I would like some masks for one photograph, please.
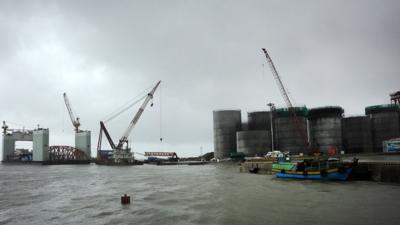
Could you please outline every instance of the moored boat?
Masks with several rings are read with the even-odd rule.
[[[290,162],[277,162],[272,165],[272,174],[279,178],[307,179],[314,180],[347,180],[352,170],[353,164],[356,162],[350,163],[343,163],[340,159],[336,158],[311,158]]]

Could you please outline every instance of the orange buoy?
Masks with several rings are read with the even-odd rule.
[[[130,196],[127,196],[127,194],[124,194],[124,196],[121,196],[121,204],[125,205],[126,204],[130,204]]]

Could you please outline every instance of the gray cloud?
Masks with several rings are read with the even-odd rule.
[[[106,1],[1,1],[0,6],[0,27],[3,32],[0,38],[0,76],[2,81],[0,113],[1,119],[32,126],[39,123],[52,130],[51,143],[73,144],[72,130],[62,98],[62,92],[67,91],[74,109],[82,119],[82,128],[93,130],[93,146],[96,142],[99,121],[126,101],[157,81],[162,79],[162,125],[165,144],[158,143],[160,125],[159,98],[155,99],[155,108],[147,108],[133,134],[136,151],[159,150],[175,150],[184,155],[197,154],[201,145],[205,151],[212,151],[212,110],[223,108],[240,108],[244,112],[265,109],[268,101],[284,106],[283,100],[262,54],[261,47],[268,49],[284,81],[296,103],[310,106],[339,105],[345,108],[347,114],[361,114],[367,105],[387,103],[389,93],[399,89],[400,78],[397,64],[400,54],[399,2],[395,1],[303,1],[297,5],[287,1],[145,1],[120,1],[112,4]],[[108,125],[115,139],[119,138],[136,110],[132,110]]]

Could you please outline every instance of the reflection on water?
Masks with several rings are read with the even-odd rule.
[[[92,165],[64,165],[46,166],[24,165],[0,165],[0,224],[208,224],[332,224],[377,224],[385,222],[387,224],[398,224],[400,217],[398,210],[400,206],[400,186],[369,182],[331,182],[280,180],[268,175],[260,175],[239,173],[236,165],[217,164],[219,165],[187,166],[158,166],[112,167]],[[125,193],[131,196],[132,205],[124,206],[120,205],[120,196]]]

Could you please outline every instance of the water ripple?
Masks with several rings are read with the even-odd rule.
[[[162,224],[168,225],[227,224],[232,225],[241,224],[333,224],[361,224],[366,225],[382,223],[395,224],[400,220],[400,216],[397,212],[400,206],[397,196],[400,196],[400,186],[365,182],[324,182],[280,180],[267,175],[264,176],[238,173],[237,165],[218,164],[201,166],[168,166],[160,167],[147,165],[134,167],[112,167],[92,165],[75,165],[42,166],[22,165],[16,166],[0,165],[0,224]],[[120,203],[120,196],[125,193],[131,195],[131,204],[123,207]]]

